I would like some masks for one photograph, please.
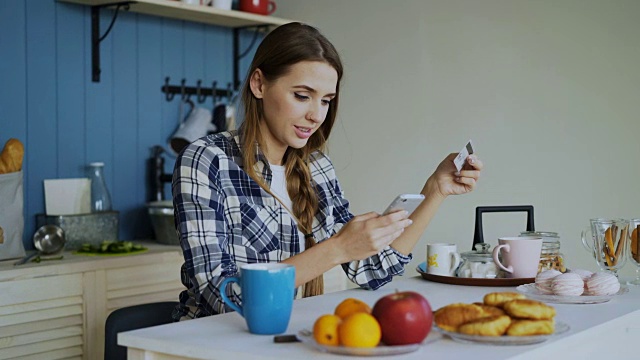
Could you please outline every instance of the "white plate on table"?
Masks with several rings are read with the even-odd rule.
[[[343,355],[360,356],[379,356],[394,355],[408,353],[418,350],[423,343],[406,345],[388,346],[382,345],[372,348],[363,348],[340,346],[335,346],[323,345],[316,342],[311,331],[309,330],[301,330],[297,335],[298,339],[307,346],[319,351],[324,352]]]
[[[629,291],[627,287],[621,286],[620,290],[615,294],[609,295],[592,295],[570,296],[565,296],[550,294],[544,294],[536,288],[535,283],[527,284],[518,286],[516,290],[531,299],[549,303],[572,304],[594,304],[607,302],[614,298],[615,296],[624,294]]]
[[[434,325],[434,328],[440,333],[449,337],[455,341],[463,343],[471,343],[491,345],[501,345],[505,346],[516,345],[529,345],[543,342],[554,336],[567,332],[571,328],[566,323],[560,322],[556,322],[555,326],[555,330],[553,334],[547,335],[519,336],[509,336],[505,335],[501,336],[490,336],[470,335],[454,332],[444,330]]]

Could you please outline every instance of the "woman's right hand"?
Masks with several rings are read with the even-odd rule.
[[[408,212],[401,210],[385,215],[379,215],[378,213],[372,212],[356,216],[352,220],[345,224],[336,237],[336,242],[341,251],[339,253],[346,257],[339,262],[342,263],[357,260],[361,260],[378,253],[394,241],[397,237],[401,235],[405,228],[411,224],[412,220],[408,219]]]

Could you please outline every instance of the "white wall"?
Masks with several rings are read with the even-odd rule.
[[[415,266],[424,260],[427,242],[453,241],[465,252],[472,246],[475,206],[529,204],[535,207],[536,230],[558,231],[569,266],[596,270],[596,264],[580,243],[580,232],[592,217],[640,217],[640,64],[640,0],[442,0],[438,1],[326,0],[278,0],[276,16],[304,21],[316,26],[337,46],[346,67],[339,118],[330,141],[330,154],[354,212],[381,211],[397,193],[418,191],[446,153],[458,151],[470,137],[487,167],[475,193],[447,199],[415,250],[408,274],[415,274]],[[485,215],[485,240],[495,245],[497,236],[514,235],[525,228],[524,214]],[[628,263],[623,273],[631,274],[634,268]]]

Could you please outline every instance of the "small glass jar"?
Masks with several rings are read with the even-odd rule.
[[[492,258],[492,254],[489,250],[491,244],[483,243],[478,243],[474,245],[475,251],[464,252],[460,254],[462,261],[456,272],[456,277],[467,278],[496,278],[498,275],[498,269]]]
[[[565,265],[564,256],[560,251],[560,238],[556,232],[534,231],[521,232],[520,236],[535,236],[542,237],[543,241],[540,261],[538,269],[538,273],[550,269],[554,269],[564,273],[567,270]]]

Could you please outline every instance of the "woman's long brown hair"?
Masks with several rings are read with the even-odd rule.
[[[323,150],[336,118],[339,98],[339,87],[343,72],[343,67],[336,49],[316,28],[300,23],[290,23],[278,27],[265,37],[256,51],[253,61],[248,71],[246,80],[242,90],[242,99],[245,117],[239,130],[242,141],[243,159],[245,170],[264,190],[273,195],[263,179],[256,171],[256,145],[264,149],[264,143],[259,122],[264,121],[262,100],[255,97],[251,91],[249,84],[249,79],[256,69],[260,69],[266,80],[271,82],[287,74],[291,66],[303,61],[315,61],[327,63],[337,71],[338,77],[335,96],[331,101],[325,120],[303,148],[297,149],[289,147],[286,151],[283,159],[286,172],[287,190],[292,202],[292,211],[300,230],[305,236],[305,245],[307,249],[317,244],[312,234],[312,223],[318,208],[318,201],[309,167],[310,155],[317,150]],[[322,294],[324,290],[323,276],[321,275],[304,284],[304,297]]]

